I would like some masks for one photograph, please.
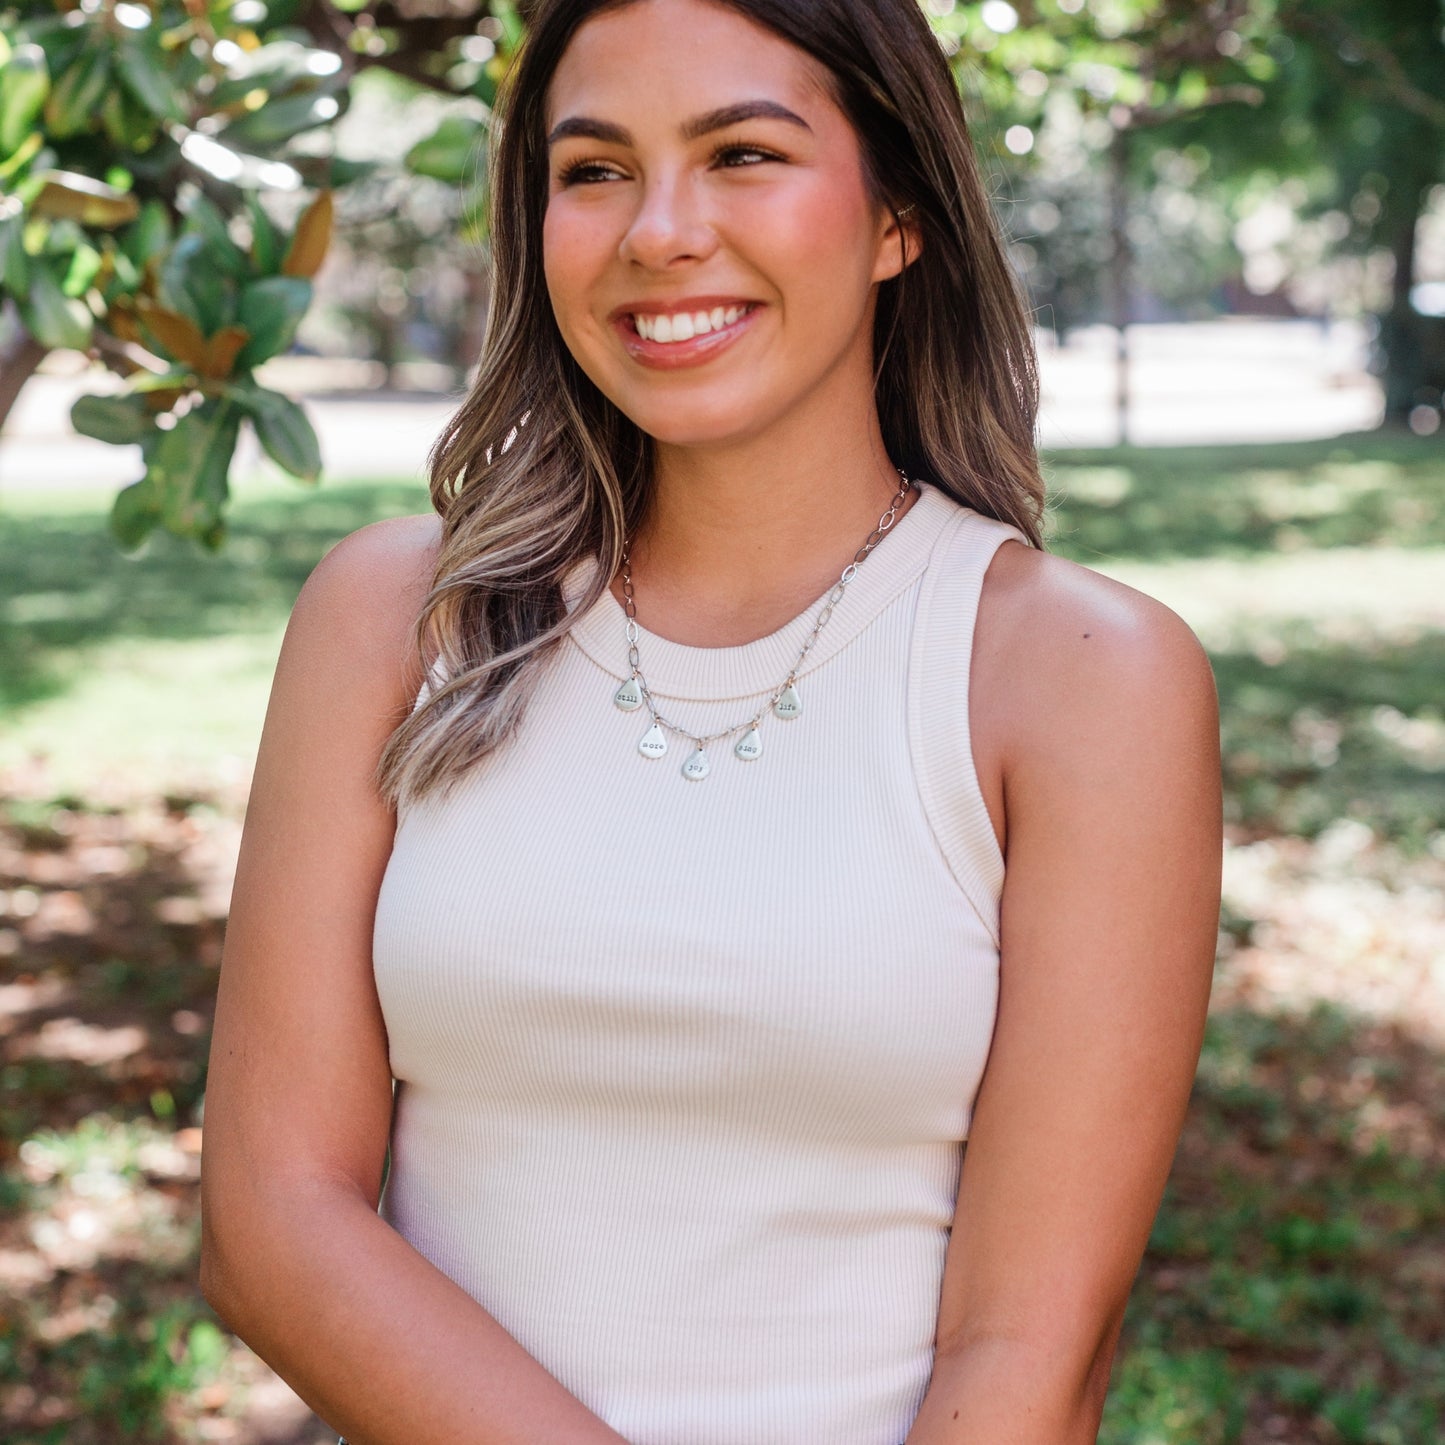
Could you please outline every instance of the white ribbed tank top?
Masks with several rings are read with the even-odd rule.
[[[1022,534],[927,487],[859,570],[798,676],[803,716],[762,722],[763,757],[745,763],[714,743],[709,778],[691,783],[679,771],[691,746],[672,735],[660,761],[637,753],[648,715],[618,711],[610,697],[627,674],[623,610],[609,592],[580,617],[536,689],[520,731],[443,799],[404,808],[377,907],[374,960],[397,1091],[384,1217],[485,1307],[545,1368],[634,1445],[899,1445],[930,1379],[941,1275],[962,1150],[996,1015],[1001,855],[975,778],[968,733],[968,669],[981,579],[997,545]],[[816,604],[774,634],[743,646],[700,650],[642,632],[642,663],[665,712],[701,732],[743,719],[788,671],[816,616]]]

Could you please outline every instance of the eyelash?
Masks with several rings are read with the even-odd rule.
[[[615,174],[609,163],[596,161],[578,161],[566,167],[559,176],[559,185],[566,187],[578,184],[594,184],[599,179]],[[743,163],[748,166],[757,164],[761,161],[782,161],[782,156],[757,146],[733,143],[720,146],[713,151],[709,161],[710,165],[716,165],[727,157],[742,155],[759,158]],[[727,166],[723,168],[744,168],[741,166]]]

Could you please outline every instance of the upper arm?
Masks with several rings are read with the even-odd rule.
[[[1197,1064],[1216,940],[1221,840],[1217,705],[1209,662],[1188,628],[1161,604],[1084,569],[1024,548],[1001,547],[985,587],[974,665],[976,743],[996,761],[1006,823],[1006,872],[1001,907],[1000,997],[995,1035],[976,1105],[945,1274],[937,1340],[942,1355],[980,1339],[1009,1339],[1075,1360],[1110,1345],[1162,1194]]]
[[[248,1196],[265,1180],[310,1172],[341,1179],[376,1199],[390,1118],[391,1087],[385,1035],[371,971],[371,932],[375,902],[392,842],[393,816],[378,794],[373,774],[382,748],[420,686],[413,630],[430,581],[437,526],[434,518],[409,518],[373,525],[345,539],[318,565],[297,603],[281,650],[249,801],[223,962],[206,1102],[204,1190],[209,1237],[246,1212]]]

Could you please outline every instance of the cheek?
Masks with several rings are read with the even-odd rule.
[[[555,313],[564,333],[569,330],[569,322],[578,319],[586,306],[589,285],[597,276],[611,250],[605,221],[598,215],[589,215],[563,198],[550,203],[544,217],[542,236],[544,276]]]
[[[786,255],[795,286],[807,293],[823,293],[844,310],[855,291],[858,304],[866,303],[873,267],[875,243],[872,208],[859,178],[846,172],[839,174],[818,174],[815,184],[802,188],[790,205],[780,210],[768,232],[780,258]]]

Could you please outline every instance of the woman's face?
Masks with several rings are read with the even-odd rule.
[[[872,405],[871,336],[876,284],[901,269],[900,240],[889,212],[868,194],[858,138],[827,88],[827,73],[805,53],[729,8],[703,0],[638,0],[592,17],[577,30],[558,67],[548,94],[549,198],[544,227],[545,275],[558,326],[582,369],[625,415],[660,442],[684,447],[725,445],[757,437],[800,407],[826,424],[831,408]]]

